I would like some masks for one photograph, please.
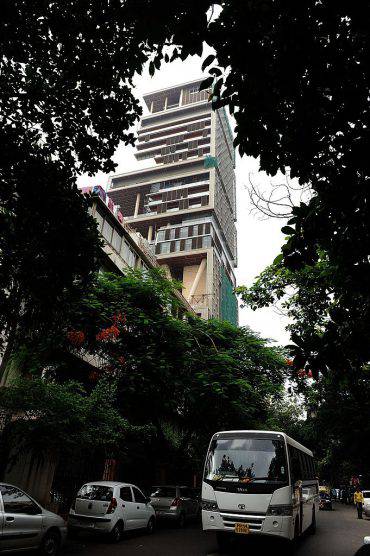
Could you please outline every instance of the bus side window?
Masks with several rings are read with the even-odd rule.
[[[315,472],[313,464],[313,458],[310,456],[308,456],[308,460],[310,465],[309,464],[310,474],[310,479],[314,479],[315,477]]]
[[[318,475],[318,473],[316,465],[316,462],[313,458],[312,462],[313,460],[313,468],[314,478],[316,479]]]
[[[291,472],[292,484],[293,486],[298,482],[296,481],[302,480],[302,478],[299,458],[298,451],[293,447],[289,445],[290,466]]]
[[[302,480],[306,480],[309,478],[308,465],[307,467],[308,460],[307,462],[308,459],[306,454],[302,452],[299,452],[300,459],[302,472]]]

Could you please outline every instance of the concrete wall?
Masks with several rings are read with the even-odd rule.
[[[19,456],[14,465],[9,464],[4,474],[4,481],[19,487],[24,490],[36,499],[41,505],[48,505],[50,501],[50,494],[57,462],[57,457],[51,453],[47,453],[43,458],[36,457],[29,453]]]
[[[183,288],[182,293],[186,299],[188,298],[190,291],[199,267],[199,265],[193,265],[189,266],[185,266],[183,270]],[[207,293],[206,278],[207,274],[205,270],[202,275],[197,288],[194,295],[202,295]]]

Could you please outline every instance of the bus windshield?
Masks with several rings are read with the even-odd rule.
[[[245,483],[288,483],[288,473],[284,440],[279,439],[261,438],[254,436],[236,436],[234,437],[219,437],[213,441],[208,454],[205,469],[205,479],[209,481],[215,481]]]

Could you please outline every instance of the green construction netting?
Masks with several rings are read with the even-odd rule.
[[[204,168],[216,168],[218,165],[218,161],[216,157],[213,157],[209,155],[206,155],[204,161]]]
[[[221,292],[220,313],[220,317],[222,320],[226,320],[233,324],[238,325],[238,305],[236,296],[234,292],[233,286],[225,271],[223,267],[221,269]]]

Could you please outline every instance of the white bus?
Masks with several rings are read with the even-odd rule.
[[[221,549],[226,549],[233,534],[246,534],[276,536],[292,541],[308,529],[315,533],[318,496],[318,481],[316,475],[313,456],[311,451],[281,432],[249,430],[217,432],[212,438],[206,458],[202,488],[202,524],[205,531],[215,531]]]

